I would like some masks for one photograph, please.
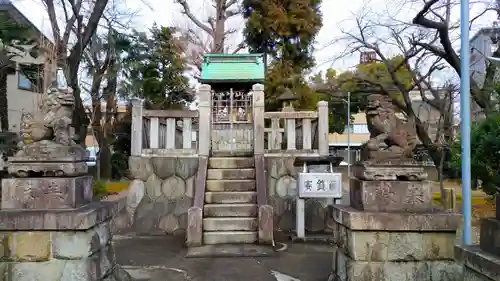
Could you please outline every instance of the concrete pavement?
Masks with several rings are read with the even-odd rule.
[[[185,258],[187,250],[183,245],[183,237],[163,236],[136,236],[132,234],[115,235],[114,240],[117,262],[130,273],[133,278],[138,281],[248,281],[327,281],[330,273],[332,260],[332,247],[328,245],[310,244],[293,244],[289,241],[284,241],[285,246],[281,247],[281,251],[270,257],[231,257],[209,258]]]

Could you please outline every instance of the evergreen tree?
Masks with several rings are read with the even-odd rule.
[[[184,75],[188,65],[183,57],[184,50],[182,42],[175,37],[175,29],[171,28],[154,25],[149,34],[136,32],[132,38],[131,43],[125,63],[124,72],[125,79],[121,91],[138,98],[144,99],[146,108],[163,109],[182,107],[193,100],[193,95],[189,86],[188,79]]]
[[[266,77],[266,105],[270,111],[281,106],[276,100],[285,88],[289,88],[297,95],[299,108],[309,108],[314,107],[318,97],[309,87],[303,77],[314,65],[313,48],[314,40],[322,25],[322,16],[320,12],[321,0],[243,0],[243,16],[247,20],[244,32],[245,40],[251,52],[256,53],[263,53],[267,56],[265,63],[270,67]]]

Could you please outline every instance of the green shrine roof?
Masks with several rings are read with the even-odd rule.
[[[200,82],[203,83],[215,83],[238,82],[264,82],[265,68],[263,61],[263,54],[204,54],[204,61],[202,65],[201,77]]]

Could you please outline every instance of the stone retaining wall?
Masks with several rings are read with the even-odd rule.
[[[183,157],[136,157],[132,156],[129,160],[129,165],[130,171],[134,179],[130,184],[129,192],[127,200],[127,213],[130,226],[137,234],[149,234],[162,233],[180,235],[185,235],[187,224],[187,212],[193,203],[195,178],[198,167],[198,157],[189,156]]]
[[[287,232],[295,230],[295,198],[297,194],[297,180],[298,173],[303,168],[298,168],[293,165],[295,157],[283,157],[281,158],[267,157],[265,161],[266,163],[266,176],[268,192],[268,203],[273,206],[274,216],[274,231],[280,231]],[[311,232],[332,232],[333,222],[332,217],[328,215],[328,206],[333,203],[331,199],[312,198],[305,200],[305,223],[306,231]],[[309,170],[312,172],[329,172],[329,166],[316,166]]]

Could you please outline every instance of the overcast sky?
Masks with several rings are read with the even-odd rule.
[[[368,8],[384,13],[388,10],[394,12],[399,20],[408,21],[415,15],[415,9],[421,6],[420,2],[412,7],[406,6],[402,8],[400,4],[403,0],[350,0],[346,1],[332,0],[323,0],[321,8],[323,15],[323,26],[317,38],[315,58],[317,62],[317,70],[323,70],[333,66],[335,69],[344,70],[357,64],[359,55],[331,62],[333,57],[345,49],[345,45],[339,43],[332,46],[328,43],[342,35],[340,28],[347,30],[352,28],[355,15]],[[180,12],[180,6],[172,0],[124,0],[128,9],[139,11],[139,15],[134,18],[133,28],[144,30],[155,22],[161,25],[184,24],[188,22]],[[17,7],[34,23],[46,33],[50,33],[50,27],[44,7],[40,4],[42,0],[12,0]],[[201,19],[205,19],[212,9],[208,0],[188,0],[192,7],[192,11]],[[471,35],[481,27],[490,26],[495,18],[494,14],[489,14],[475,23],[471,31]],[[242,18],[234,20],[229,24],[233,27],[244,27]],[[236,46],[241,40],[241,34],[238,34],[228,41]],[[483,6],[472,6],[471,17],[481,11]],[[453,12],[452,18],[458,20],[459,16],[458,5]],[[459,42],[456,47],[459,48]]]

